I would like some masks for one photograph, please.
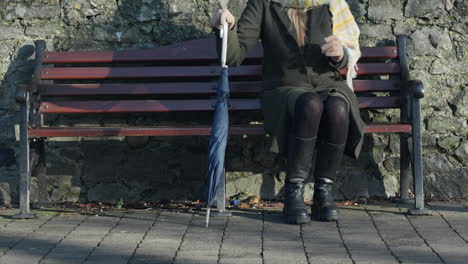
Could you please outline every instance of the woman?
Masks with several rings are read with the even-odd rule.
[[[239,66],[250,50],[260,38],[264,49],[263,88],[260,98],[264,117],[264,129],[274,138],[270,151],[287,156],[286,194],[283,212],[289,223],[300,224],[309,222],[310,218],[304,202],[304,181],[309,175],[312,165],[313,154],[317,142],[317,155],[314,175],[315,179],[312,216],[323,221],[334,221],[339,219],[339,212],[332,198],[332,187],[344,152],[357,159],[361,150],[364,128],[364,124],[360,116],[357,99],[352,89],[351,79],[355,76],[354,66],[360,54],[358,41],[359,31],[345,0],[249,0],[238,22],[227,9],[219,10],[213,17],[213,27],[218,30],[225,21],[229,23],[227,64],[231,66]],[[347,82],[343,80],[338,70],[348,67]],[[221,41],[217,38],[218,56],[221,49]]]

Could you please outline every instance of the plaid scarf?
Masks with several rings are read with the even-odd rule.
[[[329,5],[329,9],[332,15],[332,21],[333,27],[332,31],[341,41],[344,45],[345,50],[348,55],[347,85],[353,90],[352,79],[356,77],[358,68],[357,63],[361,55],[359,40],[360,31],[357,25],[346,1],[344,0],[270,0],[280,4],[286,8],[306,9],[311,7],[323,5]]]

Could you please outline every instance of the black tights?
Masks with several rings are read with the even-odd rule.
[[[320,133],[320,137],[322,141],[338,145],[346,143],[349,121],[349,112],[347,103],[343,98],[335,96],[329,96],[325,102],[322,102],[318,94],[312,93],[305,93],[298,98],[295,105],[295,113],[293,119],[293,132],[296,137],[303,138],[312,138],[316,136]]]

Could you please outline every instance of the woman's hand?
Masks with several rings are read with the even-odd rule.
[[[325,38],[325,44],[321,46],[321,50],[323,54],[329,57],[331,57],[332,62],[339,62],[343,59],[344,55],[344,51],[342,42],[339,39],[336,35],[332,35],[330,36]]]
[[[232,14],[228,9],[218,9],[214,14],[212,20],[212,24],[214,28],[216,28],[220,29],[223,27],[223,23],[226,21],[228,23],[229,29],[232,29],[234,27],[236,20],[234,16]]]

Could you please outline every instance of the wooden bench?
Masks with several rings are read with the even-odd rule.
[[[210,135],[210,124],[193,124],[193,118],[175,126],[87,126],[59,127],[47,123],[46,118],[50,114],[71,115],[92,118],[96,115],[148,113],[156,117],[171,113],[205,115],[210,121],[215,101],[214,97],[220,70],[219,62],[216,56],[215,39],[209,38],[180,43],[154,49],[127,51],[98,51],[52,52],[45,51],[45,41],[36,41],[36,59],[33,84],[18,86],[16,99],[21,107],[20,130],[20,213],[17,218],[31,218],[29,206],[29,183],[33,163],[37,163],[34,169],[38,178],[38,194],[40,203],[47,200],[44,158],[44,139],[54,137],[149,136],[181,136]],[[405,50],[406,36],[399,36],[397,40],[398,47],[382,47],[362,48],[363,55],[359,65],[358,78],[353,82],[361,109],[400,109],[400,123],[368,123],[365,129],[365,133],[398,133],[400,137],[400,149],[401,200],[408,200],[410,170],[414,178],[414,208],[409,211],[413,214],[425,214],[430,213],[424,208],[420,118],[420,98],[424,96],[423,84],[418,81],[410,81]],[[262,49],[260,43],[252,51],[241,67],[230,67],[230,85],[231,97],[229,106],[231,118],[230,135],[265,135],[261,124],[234,117],[246,113],[255,120],[262,117],[258,95],[261,89]],[[224,199],[219,199],[218,208],[224,209]],[[224,198],[224,184],[218,194]],[[30,156],[30,147],[36,150]]]

